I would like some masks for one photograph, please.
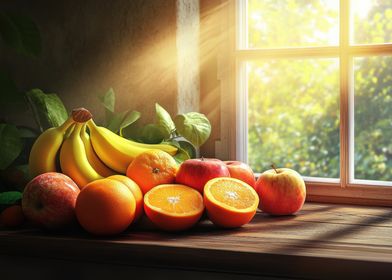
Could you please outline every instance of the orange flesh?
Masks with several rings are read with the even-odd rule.
[[[203,207],[203,203],[200,195],[196,192],[182,186],[169,186],[171,187],[158,188],[153,190],[149,195],[148,199],[148,203],[153,206],[159,208],[164,211],[175,214],[182,214],[199,211]]]
[[[212,184],[209,189],[213,197],[218,201],[229,206],[233,207],[237,209],[245,209],[253,206],[256,198],[252,192],[241,184],[235,181],[227,180],[222,179],[222,180],[217,181]]]

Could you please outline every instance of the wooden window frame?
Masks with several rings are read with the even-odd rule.
[[[340,179],[332,180],[321,178],[305,178],[307,189],[307,201],[334,203],[344,203],[366,205],[392,206],[392,182],[359,180],[353,180],[353,171],[350,175],[351,154],[350,144],[353,148],[353,101],[354,95],[352,87],[352,62],[354,57],[361,56],[392,54],[392,43],[385,44],[359,45],[350,45],[349,38],[349,0],[340,0],[340,42],[338,46],[254,49],[239,48],[238,32],[237,28],[247,23],[243,16],[243,0],[225,0],[226,16],[221,20],[222,40],[222,44],[218,58],[218,79],[220,80],[221,100],[220,140],[215,143],[215,156],[222,158],[233,158],[246,161],[246,151],[247,139],[244,135],[247,128],[245,116],[247,112],[247,92],[244,98],[239,98],[238,92],[247,87],[243,84],[245,80],[240,69],[242,62],[265,58],[307,58],[314,57],[325,58],[332,57],[339,58],[340,76]]]

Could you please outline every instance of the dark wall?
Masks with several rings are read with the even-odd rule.
[[[97,97],[113,86],[118,98],[117,110],[134,109],[141,111],[144,120],[153,120],[154,102],[158,102],[170,112],[175,114],[176,106],[175,102],[177,93],[176,72],[176,0],[118,0],[114,1],[98,0],[64,0],[60,1],[40,0],[33,1],[23,0],[1,1],[0,10],[13,11],[31,16],[38,26],[42,35],[43,51],[39,59],[29,59],[17,54],[0,43],[0,67],[9,71],[19,89],[25,91],[35,87],[40,88],[47,92],[57,92],[64,101],[68,109],[83,106],[90,109],[96,116],[103,117],[103,110]]]

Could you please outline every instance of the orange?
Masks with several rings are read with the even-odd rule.
[[[110,179],[99,179],[87,184],[80,192],[76,201],[76,216],[81,226],[90,233],[97,235],[112,235],[120,233],[126,229],[131,224],[135,217],[136,203],[134,196],[130,190],[122,183],[118,181]]]
[[[187,229],[195,225],[199,220],[203,213],[204,209],[203,199],[200,193],[194,189],[181,184],[164,184],[155,187],[146,193],[144,197],[144,208],[147,216],[158,228],[168,231],[178,231]]]
[[[126,176],[122,175],[113,175],[109,177],[106,178],[116,180],[122,183],[126,186],[127,186],[134,196],[136,203],[136,207],[134,223],[135,222],[143,215],[143,194],[141,190],[137,184],[131,179]]]
[[[127,169],[126,175],[138,184],[144,194],[154,187],[161,184],[167,184],[174,183],[175,178],[178,167],[176,162],[171,155],[163,151],[159,150],[149,150],[142,153],[135,158],[130,164]]]
[[[216,225],[221,227],[230,228],[239,227],[251,221],[255,214],[259,203],[259,198],[255,190],[250,186],[244,182],[234,178],[220,177],[211,180],[207,182],[204,188],[204,201],[209,219]]]
[[[23,208],[19,205],[12,205],[3,210],[0,215],[0,224],[1,224],[7,227],[16,227],[20,226],[24,223],[25,219],[22,209]]]

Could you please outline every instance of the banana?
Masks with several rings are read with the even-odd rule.
[[[90,137],[86,130],[86,125],[83,125],[80,136],[83,142],[88,160],[91,165],[98,173],[99,174],[104,177],[108,177],[117,174],[112,170],[110,169],[99,159],[94,150],[90,140]]]
[[[91,165],[88,160],[85,147],[83,142],[80,136],[82,128],[84,124],[77,122],[70,136],[64,140],[60,153],[60,163],[62,172],[72,178],[75,182],[81,189],[87,184],[92,181],[103,178]]]
[[[144,144],[135,142],[124,138],[116,134],[105,128],[98,126],[91,119],[86,123],[90,131],[90,138],[94,149],[100,159],[110,168],[120,173],[125,174],[128,166],[136,156],[148,150],[155,149],[160,149],[172,155],[176,154],[178,148],[165,144]]]
[[[69,119],[64,122],[61,126],[57,127],[50,128],[44,131],[37,139],[34,143],[31,150],[29,157],[29,167],[30,175],[34,177],[40,174],[48,172],[56,172],[56,157],[59,150],[63,142],[64,136],[68,129],[74,122],[71,116]]]
[[[101,133],[104,133],[110,136],[107,137],[111,137],[110,135],[114,134],[118,139],[118,142],[122,142],[125,145],[129,145],[131,141],[132,144],[141,148],[152,150],[150,149],[158,149],[166,152],[173,156],[174,155],[176,154],[178,149],[175,147],[171,145],[167,144],[150,144],[142,143],[130,140],[120,136],[114,133],[110,130],[104,127],[98,127],[101,129]]]

